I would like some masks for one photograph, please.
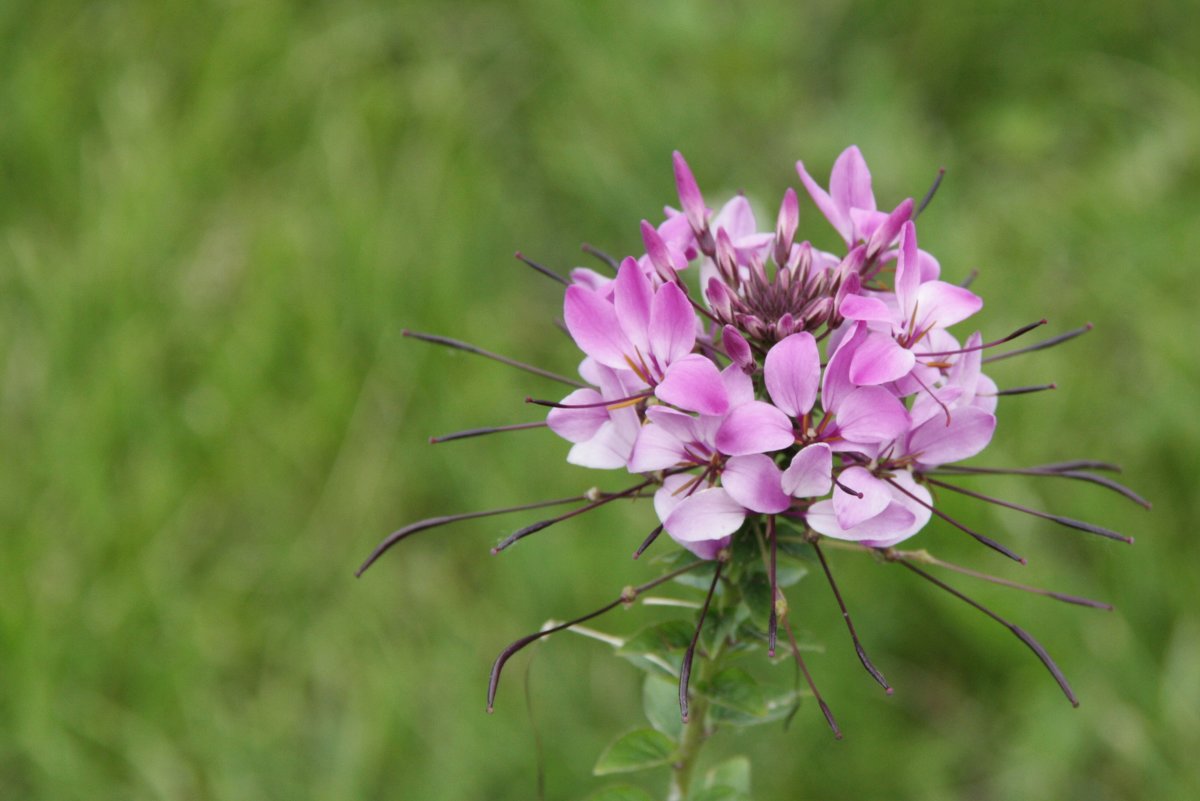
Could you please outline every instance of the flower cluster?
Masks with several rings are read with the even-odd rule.
[[[911,199],[887,213],[877,210],[868,169],[858,149],[851,146],[835,163],[827,193],[798,162],[799,176],[817,206],[845,241],[845,252],[829,253],[795,240],[799,215],[797,195],[787,190],[773,231],[760,231],[747,198],[736,196],[714,214],[707,208],[686,161],[676,152],[674,164],[682,211],[668,209],[665,222],[641,225],[646,254],[625,259],[612,278],[577,268],[565,296],[563,320],[585,357],[578,372],[591,386],[571,392],[548,413],[549,428],[573,443],[567,461],[581,466],[661,476],[653,505],[669,536],[707,560],[721,552],[750,515],[789,515],[821,535],[875,547],[891,547],[916,534],[930,519],[934,502],[918,471],[969,458],[987,447],[996,425],[996,385],[981,372],[982,337],[976,332],[960,343],[947,329],[979,312],[983,301],[966,288],[939,280],[939,261],[919,247]],[[699,273],[702,302],[692,297],[683,276],[689,268]]]
[[[655,663],[677,675],[682,719],[688,721],[690,669],[717,586],[725,584],[715,611],[727,641],[709,642],[709,659],[746,634],[775,650],[777,630],[785,630],[795,659],[832,730],[839,731],[799,653],[776,569],[776,547],[811,551],[821,565],[864,668],[890,693],[890,686],[865,653],[821,545],[826,538],[895,563],[979,610],[1011,631],[1041,660],[1072,704],[1076,698],[1061,671],[1034,637],[922,568],[929,565],[1082,606],[1111,609],[1104,603],[1024,585],[945,562],[926,552],[897,549],[935,516],[1018,563],[1024,558],[936,508],[934,492],[946,490],[1119,542],[1133,539],[1102,526],[1026,507],[963,487],[957,480],[996,474],[1065,478],[1101,486],[1148,508],[1144,499],[1106,474],[1117,466],[1088,459],[1017,468],[955,465],[985,450],[994,435],[998,397],[1053,389],[1054,384],[1000,388],[982,372],[983,364],[1060,344],[1090,329],[1090,325],[1014,350],[985,353],[1045,323],[1044,319],[993,341],[948,331],[980,311],[983,301],[963,284],[942,281],[939,261],[919,246],[916,219],[933,196],[941,175],[919,205],[907,198],[889,212],[878,209],[865,160],[854,146],[837,158],[826,190],[797,162],[800,181],[845,246],[831,253],[796,239],[800,207],[795,191],[786,191],[773,230],[761,231],[745,196],[710,211],[684,158],[673,156],[681,209],[668,208],[662,222],[640,224],[645,253],[619,262],[587,246],[612,272],[576,268],[569,278],[519,255],[533,269],[566,286],[562,324],[584,354],[578,381],[447,337],[405,331],[408,336],[477,354],[573,388],[561,401],[527,399],[551,409],[545,420],[473,429],[433,438],[433,443],[546,426],[572,444],[566,459],[583,467],[633,473],[637,482],[615,493],[592,489],[578,496],[425,519],[396,530],[380,543],[359,569],[359,575],[395,544],[420,531],[470,519],[570,504],[569,511],[523,526],[492,548],[494,554],[532,534],[620,499],[652,498],[659,522],[633,554],[636,559],[663,531],[694,555],[593,612],[518,639],[496,657],[488,687],[489,710],[506,660],[532,642],[599,616],[693,570],[712,569],[709,590],[684,653],[672,653],[679,640],[655,635]],[[769,583],[769,613],[754,605],[755,583]],[[792,533],[777,535],[780,522]]]

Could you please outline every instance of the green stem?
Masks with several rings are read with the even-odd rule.
[[[667,801],[683,801],[687,799],[693,772],[698,754],[711,732],[706,731],[707,715],[710,703],[708,698],[698,692],[689,707],[689,721],[682,727],[676,761],[672,765],[671,781]],[[721,643],[707,659],[703,659],[698,679],[701,687],[710,680],[714,672],[714,667],[723,649]]]

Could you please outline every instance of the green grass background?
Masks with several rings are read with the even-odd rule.
[[[1112,615],[976,586],[977,595],[1033,631],[1060,661],[1084,702],[1073,711],[1031,655],[1002,628],[897,569],[838,553],[835,566],[870,652],[899,690],[886,699],[857,664],[827,589],[810,579],[791,593],[804,636],[826,647],[809,661],[847,736],[835,743],[810,704],[790,726],[721,734],[705,754],[752,753],[759,799],[1192,799],[1199,793],[1200,679],[1197,254],[1200,248],[1200,30],[1192,3],[1065,0],[1040,8],[1026,2],[558,2],[54,2],[0,4],[0,799],[533,799],[534,743],[520,688],[527,658],[516,660],[493,717],[482,711],[487,669],[499,648],[545,620],[588,611],[656,570],[627,556],[652,523],[649,508],[625,506],[553,528],[493,559],[487,548],[523,520],[505,517],[422,534],[356,581],[352,569],[385,532],[420,517],[563,495],[619,480],[564,465],[565,445],[544,431],[428,447],[428,434],[535,417],[522,397],[559,393],[557,385],[399,337],[404,326],[460,337],[565,372],[578,356],[553,325],[559,290],[511,260],[515,249],[561,268],[583,263],[582,240],[622,255],[640,248],[637,223],[674,199],[669,152],[682,149],[712,201],[740,189],[773,208],[801,157],[821,176],[847,143],[864,148],[883,203],[924,192],[939,165],[949,176],[922,224],[922,240],[954,279],[978,267],[984,331],[995,336],[1045,315],[1056,332],[1092,320],[1097,330],[1069,346],[994,366],[1001,386],[1058,381],[1058,392],[1005,400],[988,464],[1019,465],[1075,457],[1114,459],[1156,506],[1149,514],[1093,488],[1004,480],[987,485],[994,493],[1106,524],[1139,537],[1132,549],[952,498],[945,506],[1032,557],[1018,569],[935,522],[914,544],[979,568],[1116,603]],[[639,719],[638,673],[596,643],[564,634],[539,648],[529,673],[552,799],[579,799],[602,785],[589,771],[604,743]],[[800,234],[829,243],[829,232],[806,200]],[[637,611],[604,621],[613,631],[631,631]]]

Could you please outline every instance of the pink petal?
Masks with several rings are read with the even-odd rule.
[[[934,466],[966,459],[982,451],[990,443],[996,424],[996,417],[981,409],[968,406],[952,410],[948,426],[944,416],[935,417],[913,430],[908,439],[907,453],[913,454],[922,465]]]
[[[781,472],[770,457],[760,454],[733,457],[728,460],[722,473],[721,481],[731,498],[744,507],[752,511],[767,514],[777,514],[790,507],[790,498],[781,491]]]
[[[766,388],[774,405],[791,417],[799,417],[809,412],[814,404],[820,378],[820,357],[814,336],[807,332],[801,332],[787,337],[775,344],[767,354],[764,364],[764,376]]]
[[[900,251],[897,261],[895,280],[895,292],[899,302],[902,324],[907,324],[913,313],[913,305],[916,301],[922,277],[918,259],[918,250],[915,226],[910,220],[901,228]]]
[[[892,500],[888,485],[863,468],[856,465],[843,470],[838,477],[838,483],[862,494],[862,498],[846,492],[839,486],[835,486],[832,501],[838,524],[844,529],[850,529],[878,515],[885,510]]]
[[[929,281],[920,286],[917,293],[917,306],[920,328],[924,329],[930,327],[946,328],[970,317],[982,308],[983,302],[977,295],[962,287],[940,281]]]
[[[676,183],[681,205],[693,230],[702,231],[706,225],[707,210],[696,181],[686,161],[679,151],[674,151],[673,156],[673,164]]]
[[[912,511],[897,503],[891,503],[879,514],[849,529],[844,528],[838,524],[832,501],[819,501],[811,506],[805,517],[807,524],[816,532],[832,538],[886,547],[911,535],[909,531],[913,528],[915,517]]]
[[[714,558],[719,550],[728,544],[730,536],[740,528],[745,519],[745,509],[730,497],[725,489],[717,487],[697,491],[680,501],[673,509],[664,521],[664,527],[672,538],[702,558]]]
[[[595,469],[618,469],[626,466],[632,451],[633,442],[622,429],[610,421],[604,423],[598,430],[596,435],[587,441],[575,444],[568,453],[567,459],[568,463]]]
[[[849,333],[842,335],[826,367],[822,380],[821,396],[823,408],[827,411],[835,410],[846,396],[856,389],[849,376],[851,362],[857,349],[869,334],[865,324],[855,323],[848,328]]]
[[[895,317],[893,313],[883,301],[875,297],[851,294],[845,297],[839,308],[839,312],[843,318],[850,320],[877,321],[890,321]]]
[[[689,302],[676,284],[665,284],[654,294],[649,320],[649,344],[651,352],[662,368],[680,359],[692,351],[695,343],[697,323],[696,315]]]
[[[776,451],[787,447],[794,443],[795,439],[791,424],[786,415],[773,406],[761,401],[752,401],[732,409],[717,433],[716,444],[721,452],[732,456]]]
[[[785,193],[777,219],[775,235],[775,247],[774,258],[777,264],[781,266],[786,265],[799,221],[799,210],[798,199],[794,190],[789,187]]]
[[[655,511],[660,521],[665,521],[672,511],[684,499],[687,486],[697,477],[689,474],[677,474],[665,477],[661,486],[655,493],[653,500]]]
[[[807,172],[802,161],[798,161],[796,165],[797,171],[802,182],[818,209],[842,236],[845,242],[849,245],[853,244],[852,224],[848,216],[842,212],[834,201]]]
[[[817,443],[803,448],[793,458],[789,466],[783,473],[781,481],[781,489],[791,496],[799,498],[818,497],[828,494],[832,486],[832,452],[829,446],[823,443]]]
[[[628,466],[629,471],[635,473],[648,472],[667,469],[687,460],[684,443],[665,428],[651,423],[641,427],[633,447]]]
[[[724,230],[732,243],[741,238],[757,233],[757,227],[751,206],[745,196],[738,194],[725,204],[714,219],[712,225],[713,229]]]
[[[672,363],[667,369],[663,381],[656,386],[655,394],[662,401],[684,410],[713,415],[725,414],[729,407],[728,396],[719,370],[713,362],[698,354],[692,354]]]
[[[867,244],[867,252],[868,258],[878,255],[882,251],[890,247],[901,233],[902,227],[910,223],[913,210],[913,199],[904,199],[878,226],[873,232]]]
[[[753,380],[741,369],[734,365],[729,365],[720,373],[729,399],[729,407],[733,408],[755,400]]]
[[[651,318],[651,305],[655,296],[650,280],[632,258],[626,258],[621,265],[614,283],[614,306],[621,328],[633,345],[645,355],[649,349],[649,342],[647,334]]]
[[[849,377],[852,383],[862,386],[876,385],[898,380],[911,372],[915,362],[915,356],[912,351],[901,346],[889,336],[873,332],[857,349],[850,364]]]
[[[550,429],[568,441],[576,443],[591,439],[602,425],[609,420],[609,414],[604,406],[572,409],[552,408],[547,416],[547,422]],[[562,404],[573,405],[600,403],[604,400],[599,392],[589,388],[574,390],[562,400]]]
[[[878,386],[859,388],[850,393],[834,411],[838,433],[847,441],[875,444],[891,441],[906,432],[909,426],[909,415],[903,404],[886,390]]]
[[[738,367],[745,373],[753,373],[756,366],[753,354],[747,341],[737,329],[730,325],[725,325],[722,331],[721,344],[725,352]]]
[[[840,154],[833,166],[830,182],[830,194],[838,209],[845,215],[853,208],[875,210],[876,205],[872,190],[870,172],[858,146],[850,146]]]
[[[614,306],[591,291],[578,286],[567,287],[564,303],[564,319],[569,332],[581,350],[602,364],[619,369],[629,369],[625,356],[633,350],[618,321]]]

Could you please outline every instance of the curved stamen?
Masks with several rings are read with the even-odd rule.
[[[936,357],[963,354],[975,351],[987,349],[1013,340],[1041,326],[1045,325],[1048,321],[1044,318],[1038,321],[1022,327],[1002,338],[975,346],[959,349],[935,352],[921,353],[920,357]],[[1008,355],[1014,355],[1019,351],[1015,351],[1008,354],[1002,354],[991,359],[1002,358]],[[1048,347],[1044,343],[1041,347]]]
[[[563,276],[547,267],[525,257],[521,251],[517,251],[514,255],[514,257],[541,274],[553,280],[566,286],[570,286],[571,282]]]
[[[495,353],[473,345],[451,338],[403,329],[401,335],[411,338],[460,350],[482,356],[512,367],[577,388],[587,388],[586,384],[557,374]]]
[[[788,636],[797,665],[804,676],[809,687],[836,739],[840,740],[843,736],[830,709],[821,696],[810,674],[801,654],[799,646],[786,614],[783,619],[784,628]]]
[[[1003,359],[1022,354],[1036,351],[1052,347],[1084,334],[1092,330],[1094,326],[1090,322],[1083,326],[1060,335],[1026,347],[1015,350],[993,355],[982,359],[982,363],[986,364]]]
[[[546,427],[548,423],[544,421],[538,421],[491,427],[464,430],[444,435],[429,437],[429,444],[435,444],[497,433]]]
[[[996,541],[969,528],[915,495],[896,482],[889,478],[884,478],[888,483],[919,504],[930,510],[934,514],[988,547],[1023,565],[1027,564],[1027,560]]]
[[[724,561],[718,561],[711,584],[700,612],[695,630],[688,648],[684,655],[680,670],[679,693],[679,699],[682,722],[686,724],[689,720],[689,700],[688,695],[692,665],[696,648],[703,625],[724,564]]]
[[[858,637],[850,616],[825,557],[816,539],[809,540],[821,563],[822,567],[848,628],[856,652],[863,666],[867,671],[885,690],[890,696],[894,691],[882,674],[874,665],[868,656]]]
[[[653,396],[654,392],[645,392],[624,398],[612,400],[604,400],[599,402],[583,404],[565,404],[558,402],[533,398],[528,396],[524,399],[526,403],[557,409],[581,409],[606,407],[610,410],[615,410],[636,403]]]
[[[587,505],[549,519],[543,520],[520,529],[507,537],[490,550],[495,555],[506,549],[519,540],[558,523],[593,510],[618,499],[631,496],[655,482],[652,478],[620,492],[609,494]]]

